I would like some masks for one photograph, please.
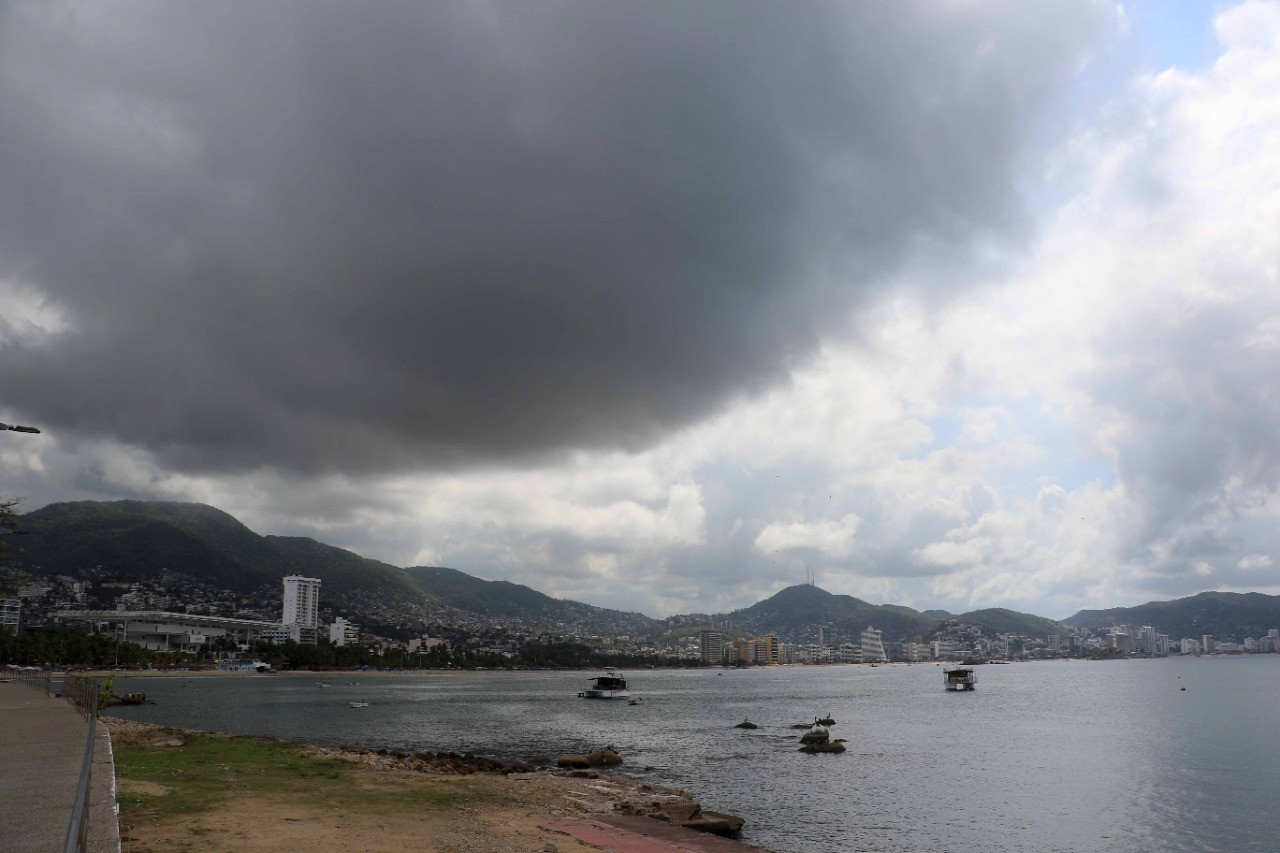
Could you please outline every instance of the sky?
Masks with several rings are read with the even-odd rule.
[[[24,497],[24,510],[63,500],[132,498],[208,502],[264,534],[305,535],[398,565],[443,565],[594,604],[660,615],[741,608],[812,575],[822,588],[872,601],[955,611],[1000,606],[1052,616],[1215,590],[1280,591],[1280,3],[974,0],[868,3],[671,2],[55,3],[10,0],[0,16],[0,421],[40,426],[40,436],[0,433],[0,493]]]

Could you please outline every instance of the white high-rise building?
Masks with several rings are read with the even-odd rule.
[[[291,575],[283,578],[283,599],[282,624],[288,626],[293,625],[312,630],[318,628],[318,610],[320,579],[304,577],[299,575]]]
[[[701,660],[706,663],[719,664],[723,662],[724,654],[724,638],[721,632],[710,630],[699,631],[699,649]]]
[[[861,634],[861,662],[883,662],[887,660],[882,640],[882,632],[869,626]]]

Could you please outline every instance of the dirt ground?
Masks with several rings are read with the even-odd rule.
[[[352,852],[357,851],[438,851],[450,853],[516,853],[523,851],[591,851],[596,849],[538,825],[559,818],[613,813],[617,802],[656,789],[620,777],[577,778],[546,772],[527,774],[472,773],[464,775],[404,769],[409,762],[391,757],[207,733],[188,732],[106,717],[115,746],[122,843],[125,853],[156,851],[261,851]]]

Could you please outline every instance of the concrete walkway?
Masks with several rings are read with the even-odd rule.
[[[613,853],[716,853],[768,853],[761,848],[640,816],[601,815],[589,818],[561,820],[541,825],[546,829],[566,834],[579,841]]]
[[[86,745],[88,724],[66,700],[47,696],[41,691],[17,682],[0,683],[0,846],[8,853],[63,851]],[[114,789],[114,770],[109,731],[100,721],[96,728],[94,759],[90,789],[89,850],[95,853],[116,853],[120,848]]]

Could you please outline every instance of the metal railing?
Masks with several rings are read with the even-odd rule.
[[[89,813],[89,794],[96,734],[96,722],[104,695],[105,685],[103,679],[72,676],[63,677],[61,693],[54,690],[52,674],[46,670],[37,672],[14,670],[0,674],[12,682],[21,683],[41,691],[47,696],[61,695],[88,721],[88,734],[71,817],[68,827],[64,848],[65,853],[83,853],[87,848]]]
[[[96,721],[100,710],[104,686],[101,679],[80,677],[64,677],[62,696],[69,701],[88,720],[88,735],[73,809],[67,832],[64,849],[65,853],[84,853],[87,847],[89,816],[89,796],[96,732]]]
[[[4,671],[0,670],[0,675],[13,682],[25,684],[30,687],[41,690],[47,696],[53,695],[51,673],[47,671],[24,671],[20,670]]]

